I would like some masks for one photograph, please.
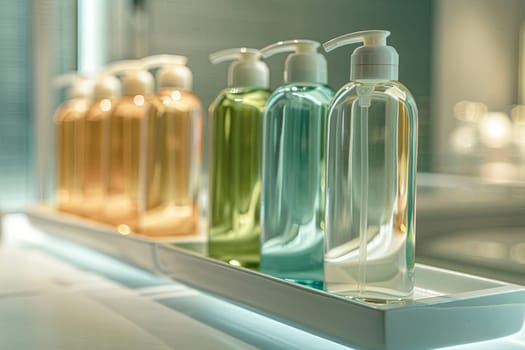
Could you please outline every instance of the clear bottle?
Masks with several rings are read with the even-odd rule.
[[[307,40],[292,40],[273,44],[261,50],[264,58],[280,52],[295,52],[286,59],[284,75],[285,84],[274,91],[268,102],[264,117],[264,129],[261,222],[261,271],[282,278],[317,287],[322,287],[323,283],[324,170],[325,162],[324,152],[327,110],[334,92],[327,84],[327,64],[323,56],[317,52],[319,42]]]
[[[120,63],[118,67],[114,67],[115,72],[123,72],[122,83],[122,96],[116,103],[110,118],[109,127],[109,142],[107,188],[104,212],[105,221],[117,227],[118,231],[124,234],[139,231],[139,215],[142,192],[140,181],[142,167],[141,162],[141,142],[145,115],[153,90],[153,77],[149,72],[143,69],[141,61],[125,61]]]
[[[157,71],[156,78],[159,89],[151,101],[150,107],[147,113],[145,137],[143,141],[145,170],[144,186],[145,196],[141,216],[141,233],[150,236],[191,235],[199,233],[200,227],[199,188],[201,181],[203,108],[199,98],[191,92],[192,86],[192,73],[186,65],[188,59],[182,56],[168,55],[157,55],[144,58],[144,66],[149,68],[162,67]]]
[[[259,50],[242,48],[221,51],[209,56],[213,64],[229,60],[238,60],[229,67],[228,87],[219,93],[210,106],[209,115],[210,144],[209,155],[209,229],[208,254],[212,257],[238,266],[255,267],[259,265],[261,174],[263,112],[271,92],[268,88],[269,76],[268,68],[260,59]]]
[[[92,89],[91,82],[77,73],[60,76],[57,80],[58,85],[71,84],[68,94],[68,100],[63,103],[56,111],[54,117],[54,121],[56,129],[56,146],[55,144],[56,157],[55,161],[56,167],[56,191],[55,198],[56,208],[61,211],[77,214],[81,213],[82,198],[81,187],[79,183],[79,174],[81,173],[82,161],[79,156],[81,152],[85,115],[91,103]]]
[[[117,98],[120,96],[121,88],[119,80],[108,71],[102,71],[96,79],[94,87],[94,99],[86,113],[84,120],[84,126],[83,145],[80,151],[83,164],[82,171],[80,175],[80,182],[83,200],[82,205],[82,214],[88,217],[99,221],[103,221],[103,213],[106,190],[105,181],[107,174],[108,157],[109,121]]]
[[[417,156],[417,110],[414,99],[408,89],[398,81],[398,54],[394,48],[386,45],[387,31],[364,31],[341,36],[323,44],[327,51],[350,43],[365,42],[363,46],[353,52],[351,62],[351,82],[341,88],[334,98],[329,110],[328,126],[326,185],[326,204],[325,285],[327,290],[347,296],[376,301],[389,301],[410,298],[414,289],[416,164]]]

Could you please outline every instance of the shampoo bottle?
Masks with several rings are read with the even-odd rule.
[[[83,165],[80,177],[80,181],[83,199],[82,206],[82,214],[87,217],[100,221],[104,219],[102,213],[104,205],[106,190],[105,186],[107,174],[109,139],[109,121],[117,99],[120,95],[121,89],[120,82],[117,78],[113,76],[109,70],[103,70],[96,77],[94,88],[94,99],[85,115],[83,143],[80,151]]]
[[[92,85],[90,81],[79,74],[74,73],[63,75],[56,80],[57,85],[62,86],[68,84],[71,86],[68,92],[68,100],[63,103],[56,111],[54,117],[54,121],[56,128],[56,146],[55,144],[56,157],[55,161],[56,165],[55,175],[56,179],[56,188],[55,201],[57,209],[61,211],[77,214],[81,213],[82,196],[81,187],[79,183],[79,176],[82,166],[80,157],[81,151],[84,121],[85,115],[91,103],[92,89]]]
[[[261,220],[261,271],[275,276],[322,288],[323,280],[324,165],[325,130],[328,106],[334,94],[333,90],[327,86],[327,66],[325,58],[318,52],[319,42],[307,40],[290,40],[271,45],[261,50],[264,58],[283,52],[294,52],[286,58],[284,74],[285,84],[274,91],[268,102],[264,117],[263,162]]]
[[[212,103],[209,112],[210,147],[209,152],[209,231],[208,252],[210,256],[238,266],[255,267],[259,266],[260,226],[261,168],[262,148],[262,126],[264,109],[271,93],[268,88],[269,84],[269,69],[260,59],[259,50],[242,48],[226,50],[215,53],[210,56],[211,63],[217,63],[229,60],[236,60],[230,65],[228,77],[228,88],[222,90]]]
[[[408,298],[412,295],[414,286],[416,162],[417,154],[417,109],[414,99],[408,89],[398,81],[398,54],[394,48],[385,44],[389,31],[374,30],[347,34],[326,42],[323,47],[329,51],[341,46],[361,42],[365,44],[356,49],[351,56],[350,82],[341,88],[333,99],[329,109],[328,126],[326,182],[326,202],[325,285],[327,290],[343,295],[368,300],[383,302]]]
[[[110,117],[109,128],[109,142],[108,165],[107,190],[105,205],[105,221],[115,226],[121,234],[126,234],[139,231],[139,212],[142,193],[140,181],[141,160],[141,142],[146,109],[153,91],[154,78],[148,71],[144,69],[140,61],[122,61],[113,68],[115,73],[122,73],[122,97],[117,101]]]
[[[199,99],[192,91],[192,73],[186,65],[188,59],[182,56],[168,55],[157,55],[144,58],[144,66],[150,68],[160,67],[156,74],[158,89],[152,100],[145,121],[144,157],[144,189],[145,193],[141,216],[141,233],[151,236],[184,235],[198,234],[200,226],[199,193],[202,157],[202,138],[203,108]]]

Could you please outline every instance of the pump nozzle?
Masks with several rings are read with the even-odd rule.
[[[342,35],[328,41],[323,44],[325,51],[329,52],[339,47],[356,43],[364,43],[364,45],[356,49],[352,55],[351,62],[351,80],[398,80],[398,55],[396,51],[393,47],[387,45],[386,38],[390,35],[390,31],[380,30],[369,30],[367,31],[361,31]]]
[[[390,31],[380,30],[370,30],[368,31],[362,31],[351,33],[345,34],[335,38],[328,41],[323,44],[325,51],[329,52],[337,48],[351,44],[364,42],[365,46],[372,45],[386,45],[386,38],[390,35]]]
[[[311,40],[289,40],[275,43],[261,49],[261,53],[264,58],[280,53],[294,52],[288,56],[285,63],[284,76],[285,83],[298,82],[304,82],[326,84],[327,80],[327,66],[325,58],[317,51],[321,43]]]
[[[223,50],[210,54],[209,58],[211,63],[215,64],[232,60],[236,61],[230,65],[228,73],[228,85],[231,87],[247,87],[249,86],[263,88],[268,88],[269,84],[269,70],[266,64],[260,60],[261,54],[259,50],[250,48],[233,48],[229,49]]]
[[[68,98],[91,97],[93,92],[93,81],[88,75],[77,72],[70,72],[61,75],[54,78],[53,82],[53,86],[57,88],[62,88],[66,86],[70,86],[67,93]]]
[[[209,55],[209,59],[211,63],[215,64],[233,60],[244,61],[256,61],[260,59],[261,55],[260,51],[256,49],[250,48],[230,48],[232,49],[227,49],[215,52]]]
[[[122,91],[124,95],[148,95],[152,93],[153,87],[153,78],[149,72],[144,69],[143,61],[138,60],[122,60],[110,64],[106,69],[109,74],[122,76]]]
[[[188,61],[188,57],[177,55],[171,55],[163,54],[161,55],[155,55],[146,57],[142,61],[145,68],[150,69],[160,67],[156,74],[156,77],[158,88],[164,88],[169,87],[174,88],[178,88],[190,91],[192,88],[193,79],[191,70],[186,65]]]

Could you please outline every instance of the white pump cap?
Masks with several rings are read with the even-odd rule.
[[[394,48],[386,45],[386,38],[390,35],[390,31],[378,30],[370,30],[346,34],[328,41],[323,44],[324,49],[328,52],[336,48],[350,44],[363,42],[364,46],[359,47],[355,49],[351,57],[351,61],[350,80],[398,80],[398,65],[399,59],[398,54]]]
[[[289,40],[287,41],[281,41],[261,49],[261,53],[264,58],[270,57],[275,54],[289,52],[295,52],[288,56],[285,63],[284,76],[285,83],[300,82],[307,82],[325,84],[327,83],[327,64],[324,56],[317,51],[321,43],[310,40]]]
[[[266,64],[260,60],[261,54],[259,50],[247,48],[234,48],[220,51],[214,53],[209,56],[210,61],[214,64],[224,62],[224,61],[237,60],[230,65],[228,72],[228,87],[248,87],[269,88],[269,70]]]
[[[149,56],[143,59],[143,66],[149,69],[160,67],[156,74],[156,77],[158,88],[164,88],[169,87],[182,89],[190,91],[192,90],[193,78],[191,70],[186,65],[188,60],[185,56],[161,54],[163,55],[157,55]]]
[[[144,69],[142,62],[138,60],[124,60],[122,61],[118,61],[112,64],[107,68],[110,73],[117,75],[122,74],[122,94],[127,96],[140,95],[151,95],[153,91],[153,87],[154,81],[152,76],[148,71]]]
[[[93,82],[88,77],[77,72],[71,72],[59,76],[54,79],[54,86],[59,88],[70,85],[70,87],[67,92],[67,96],[69,99],[78,98],[91,98],[93,94]]]
[[[94,90],[94,99],[112,98],[117,97],[121,94],[121,86],[120,82],[116,77],[111,74],[111,72],[106,69],[98,73],[95,81]]]

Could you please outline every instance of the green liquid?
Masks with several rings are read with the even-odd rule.
[[[324,161],[325,129],[328,105],[334,93],[329,87],[317,84],[288,84],[276,90],[269,100],[264,121],[264,150],[263,167],[261,265],[261,271],[282,278],[317,287],[323,287],[323,261],[324,181]]]
[[[254,88],[230,88],[222,92],[210,106],[210,135],[209,198],[210,202],[208,256],[236,265],[247,267],[257,267],[259,263],[260,229],[261,160],[262,156],[262,132],[263,112],[271,91]]]

